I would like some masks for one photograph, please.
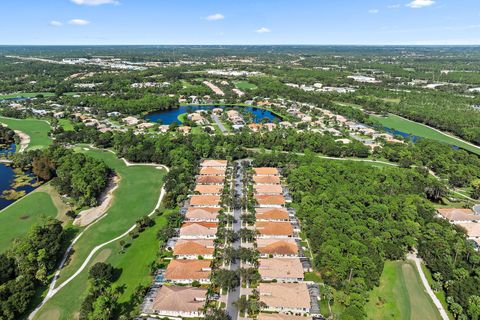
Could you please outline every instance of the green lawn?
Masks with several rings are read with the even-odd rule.
[[[179,115],[178,114],[177,118],[180,123],[184,123],[185,122],[188,115],[188,113],[183,113]]]
[[[39,95],[43,95],[45,97],[50,97],[55,96],[55,93],[47,92],[35,92],[31,93],[16,93],[12,94],[0,95],[0,99],[8,99],[20,97],[23,98],[33,98]]]
[[[58,209],[54,204],[49,194],[43,191],[37,190],[22,198],[0,212],[0,253],[3,252],[9,248],[13,239],[24,236],[32,227],[34,225],[40,222],[47,217],[56,217],[58,213]]]
[[[251,83],[247,81],[235,81],[234,83],[237,88],[241,90],[252,90],[257,88],[257,86],[256,85]]]
[[[63,128],[66,131],[74,131],[74,127],[72,122],[68,119],[59,119],[59,123]]]
[[[386,261],[380,281],[380,286],[372,290],[369,301],[365,308],[369,319],[385,319],[426,320],[434,320],[441,319],[438,311],[426,292],[414,265],[408,262],[396,261]]]
[[[379,121],[383,126],[417,136],[422,137],[457,146],[464,149],[480,155],[480,147],[473,146],[458,138],[453,137],[437,131],[422,124],[411,121],[403,118],[392,114],[387,117],[371,116],[373,118]]]
[[[19,130],[30,136],[30,143],[27,149],[28,150],[43,148],[51,144],[52,140],[48,137],[48,133],[51,128],[49,124],[45,121],[36,119],[17,119],[2,117],[0,117],[0,123],[4,123],[10,128],[15,130]]]
[[[83,146],[75,149],[98,159],[102,159],[120,175],[121,179],[118,189],[114,193],[114,201],[107,214],[104,218],[87,230],[83,236],[74,246],[74,252],[69,262],[61,272],[58,284],[69,278],[81,265],[92,249],[96,246],[122,234],[134,224],[137,219],[151,212],[156,206],[166,172],[151,166],[132,166],[128,167],[112,153],[105,151],[93,150]],[[118,244],[114,243],[100,250],[88,266],[90,266],[96,262],[111,259],[113,263],[126,268],[119,281],[126,284],[130,293],[134,289],[130,286],[140,278],[146,279],[146,275],[135,272],[145,272],[145,266],[156,255],[151,251],[154,245],[153,237],[146,240],[136,239],[140,244],[133,244],[124,255],[117,257],[118,251]],[[78,277],[66,286],[43,307],[37,315],[35,319],[72,319],[79,308],[87,287],[87,277],[89,268],[87,267]],[[149,231],[145,231],[145,237],[152,236]],[[149,261],[142,260],[147,256],[151,256]],[[130,240],[127,236],[124,240]]]

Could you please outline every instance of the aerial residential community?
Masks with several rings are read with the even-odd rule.
[[[277,0],[201,1],[69,0],[40,1],[1,1],[0,40],[0,320],[194,320],[480,320],[480,44],[478,19],[480,2],[452,0],[345,1]]]

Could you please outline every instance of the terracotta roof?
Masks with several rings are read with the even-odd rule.
[[[227,160],[204,160],[201,164],[202,167],[226,167],[228,162]]]
[[[306,283],[259,283],[258,290],[260,294],[260,301],[264,302],[268,306],[274,308],[305,308],[310,309],[310,296]]]
[[[269,235],[276,236],[274,235],[283,236],[293,236],[293,228],[290,222],[274,222],[258,221],[254,224],[258,232],[262,235]]]
[[[219,185],[207,185],[197,184],[195,188],[194,192],[198,192],[201,194],[221,194],[223,189],[223,186]]]
[[[479,221],[480,219],[480,215],[474,215],[474,214],[473,210],[469,209],[453,208],[440,208],[442,209],[437,209],[438,213],[444,217],[446,219],[450,221]]]
[[[274,175],[278,176],[279,174],[279,172],[277,168],[267,167],[261,167],[257,168],[253,168],[255,175]]]
[[[173,250],[173,255],[210,255],[214,253],[214,241],[206,239],[195,240],[191,240],[179,239],[176,243]]]
[[[165,279],[170,281],[181,280],[194,280],[207,279],[210,277],[211,271],[210,265],[211,261],[209,260],[172,260],[169,264],[166,270],[165,275]]]
[[[180,229],[180,236],[211,236],[216,234],[217,230],[218,224],[214,222],[185,222]]]
[[[283,195],[255,195],[255,198],[259,205],[284,205],[285,203],[285,199]]]
[[[257,247],[258,251],[262,254],[266,254],[289,255],[294,255],[298,253],[298,246],[296,242],[292,238],[282,239],[274,239],[270,238],[265,239],[259,238],[257,241]]]
[[[258,176],[254,175],[253,178],[254,183],[259,184],[280,184],[280,178],[276,176]]]
[[[195,195],[191,197],[190,201],[190,205],[193,206],[218,206],[221,198],[220,196],[208,195]]]
[[[199,220],[203,219],[208,220],[216,219],[220,210],[222,209],[218,208],[205,207],[201,208],[194,208],[190,207],[187,212],[185,216],[186,219],[194,219]]]
[[[278,185],[254,185],[254,190],[256,194],[279,194],[279,195],[283,194],[283,191],[282,186],[277,184]]]
[[[258,270],[262,278],[271,279],[282,279],[287,278],[304,279],[304,270],[301,262],[299,258],[270,258],[268,259],[259,259],[259,265]]]
[[[207,292],[207,289],[181,286],[162,286],[157,292],[152,306],[153,310],[164,311],[196,312],[204,306]]]
[[[202,175],[225,175],[226,168],[207,167],[202,167],[199,174]]]
[[[455,224],[465,229],[468,236],[469,237],[475,238],[479,238],[480,236],[480,223],[471,222],[469,223],[461,223]]]
[[[257,318],[257,320],[311,320],[312,318],[313,317],[308,317],[291,315],[276,313],[260,313]]]
[[[199,176],[197,179],[197,183],[200,184],[223,184],[225,179],[225,176]]]
[[[289,216],[288,212],[286,208],[257,208],[256,211],[256,218],[259,220],[289,220]]]

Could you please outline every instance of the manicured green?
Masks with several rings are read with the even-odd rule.
[[[74,127],[71,121],[67,119],[59,119],[59,123],[65,131],[74,131]]]
[[[400,131],[420,137],[422,137],[457,146],[464,149],[480,155],[480,147],[478,147],[471,145],[459,138],[454,137],[435,130],[425,125],[412,121],[403,118],[396,115],[391,114],[387,117],[371,116],[371,117],[380,122],[385,127]]]
[[[425,291],[416,268],[412,263],[399,261],[386,261],[380,281],[380,286],[372,290],[369,301],[365,307],[369,319],[396,319],[415,320],[428,319],[432,320],[441,319],[438,311],[428,295]]]
[[[0,95],[0,99],[4,99],[19,98],[33,98],[39,95],[43,95],[45,97],[50,97],[55,96],[55,93],[47,92],[34,92],[32,93],[16,93],[12,94]]]
[[[257,88],[257,86],[256,85],[251,83],[247,81],[236,81],[234,83],[237,88],[241,90],[252,90]]]
[[[57,209],[48,193],[40,191],[34,191],[1,211],[0,212],[0,253],[6,251],[10,246],[14,239],[23,236],[31,229],[33,225],[40,223],[45,217],[56,217],[58,213]]]
[[[2,117],[0,117],[0,122],[5,124],[12,129],[21,131],[26,134],[30,137],[30,142],[27,150],[31,150],[36,149],[43,148],[51,144],[52,142],[51,138],[47,135],[51,128],[47,121],[35,119],[17,119]]]
[[[64,281],[76,272],[93,248],[122,234],[132,226],[137,219],[150,213],[156,206],[166,172],[151,166],[133,166],[127,167],[123,161],[117,158],[115,154],[107,151],[94,150],[86,146],[80,146],[75,150],[103,160],[119,174],[121,178],[118,189],[114,193],[114,200],[105,217],[89,228],[75,245],[73,254],[70,261],[61,272],[58,284]],[[81,274],[67,285],[43,307],[35,319],[72,319],[78,310],[87,288],[87,279],[89,266]],[[145,250],[145,255],[151,255],[149,261],[154,257],[151,247],[144,248],[141,244],[126,249],[135,251],[127,254],[131,257],[127,260],[123,257],[115,259],[118,249],[118,244],[114,243],[99,251],[89,265],[93,265],[96,261],[105,260],[112,256],[115,262],[134,269],[126,272],[121,281],[131,284],[135,282],[138,278],[131,278],[137,270],[144,270],[145,261],[138,261],[129,259],[141,259],[145,257],[143,252],[134,252]],[[134,289],[129,286],[129,292]],[[127,242],[130,238],[124,237]]]
[[[183,113],[179,115],[178,114],[177,118],[179,122],[183,123],[185,122],[188,115],[188,113]]]

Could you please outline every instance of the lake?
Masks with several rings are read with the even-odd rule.
[[[13,168],[5,164],[0,163],[0,196],[3,192],[3,191],[11,189],[11,184],[15,178],[15,174]],[[16,201],[14,200],[7,200],[0,197],[0,210],[1,210]],[[11,152],[15,152],[15,145],[13,144],[7,149],[0,149],[0,154],[3,154]],[[27,194],[34,190],[35,188],[31,186],[24,186],[16,189],[18,191],[24,190]]]
[[[234,106],[224,106],[204,105],[200,106],[196,105],[190,105],[188,106],[180,106],[179,108],[166,110],[161,110],[154,112],[150,113],[145,116],[145,120],[152,122],[156,122],[160,119],[163,125],[169,125],[174,122],[179,123],[178,118],[179,115],[186,113],[190,111],[205,110],[210,110],[216,108],[221,108],[223,109],[228,108],[240,110],[245,110],[251,114],[252,114],[254,123],[260,123],[266,117],[270,122],[276,120],[281,121],[281,118],[269,111],[264,109],[254,107]]]

